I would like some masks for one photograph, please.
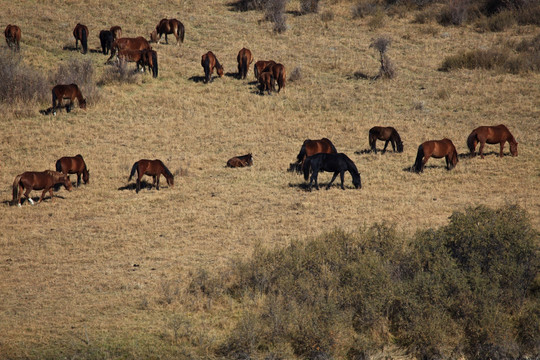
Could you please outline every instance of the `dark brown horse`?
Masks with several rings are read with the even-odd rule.
[[[227,167],[235,168],[236,167],[241,167],[252,166],[253,162],[252,154],[250,153],[242,156],[237,156],[232,158],[227,161]]]
[[[491,144],[500,144],[500,149],[499,156],[503,158],[503,149],[506,141],[510,146],[510,152],[512,156],[518,156],[518,143],[505,125],[501,124],[496,126],[480,126],[472,131],[467,140],[467,144],[471,154],[471,156],[475,156],[475,150],[477,143],[480,143],[479,152],[482,159],[484,158],[483,151],[484,146],[486,143]]]
[[[242,48],[237,55],[238,69],[239,78],[241,79],[245,79],[247,75],[249,67],[249,65],[253,62],[253,58],[252,54],[250,50],[246,48]]]
[[[271,60],[266,61],[264,60],[258,60],[254,65],[254,75],[256,79],[258,79],[260,74],[262,74],[262,73],[270,70],[270,66],[275,65],[275,61]]]
[[[382,153],[386,152],[387,147],[390,142],[395,153],[397,147],[397,152],[403,152],[403,144],[399,135],[395,128],[391,127],[386,127],[374,126],[369,131],[369,143],[371,150],[375,153],[377,153],[376,144],[376,140],[384,140],[385,144]]]
[[[108,30],[103,30],[99,32],[99,37],[102,49],[102,54],[107,55],[111,49],[112,48],[112,44],[114,40],[112,32]]]
[[[130,175],[128,179],[129,182],[137,170],[137,175],[136,190],[137,194],[140,190],[140,181],[143,175],[148,175],[153,177],[153,185],[159,190],[160,175],[164,175],[167,181],[167,183],[170,187],[174,187],[174,176],[164,164],[161,160],[157,159],[153,160],[141,159],[133,164]]]
[[[137,71],[139,71],[140,64],[142,63],[143,50],[142,50],[120,49],[122,50],[118,50],[117,55],[118,60],[120,64],[122,64],[128,62],[135,62],[137,66]]]
[[[309,177],[310,169],[312,173],[308,188],[310,192],[314,181],[316,189],[319,190],[318,181],[318,173],[324,171],[334,173],[332,179],[327,185],[326,189],[328,190],[339,174],[341,182],[340,186],[343,191],[344,189],[344,174],[347,170],[351,175],[353,184],[357,190],[361,187],[361,178],[358,169],[352,160],[346,155],[342,153],[332,154],[334,153],[320,153],[307,157],[303,165],[304,179],[307,181]]]
[[[78,23],[75,27],[73,31],[73,36],[75,37],[76,43],[76,50],[78,50],[78,41],[80,41],[83,49],[82,54],[86,54],[88,49],[87,46],[87,41],[89,33],[87,26],[86,26],[82,24]]]
[[[158,24],[155,29],[150,35],[151,41],[159,43],[163,34],[165,34],[165,40],[168,45],[167,35],[172,34],[176,37],[177,45],[184,40],[184,35],[185,29],[183,24],[179,20],[175,19],[169,19],[163,18]]]
[[[66,109],[69,113],[70,107],[73,106],[75,98],[77,98],[80,109],[86,109],[86,99],[84,99],[81,92],[76,84],[71,84],[69,85],[57,85],[53,87],[52,92],[52,109],[53,115],[56,115],[56,109],[62,107],[62,103],[64,99],[68,99],[71,101],[66,105]]]
[[[155,79],[158,75],[158,61],[157,52],[153,50],[142,50],[140,64],[143,68],[147,67],[152,70],[152,74]]]
[[[20,50],[20,46],[21,30],[17,25],[13,25],[9,24],[5,29],[5,37],[8,47],[11,49],[18,51]]]
[[[454,145],[450,139],[445,138],[441,140],[437,140],[427,141],[421,144],[418,149],[416,160],[414,166],[414,171],[418,173],[423,171],[424,166],[430,157],[439,158],[445,157],[447,170],[453,169],[456,165],[458,161],[458,155],[456,149]]]
[[[204,70],[205,75],[204,79],[204,83],[208,83],[208,82],[212,81],[211,75],[216,67],[218,76],[221,77],[223,76],[224,72],[223,66],[219,62],[216,56],[210,51],[202,56],[201,60],[201,64]]]
[[[266,90],[269,95],[270,95],[271,91],[275,91],[275,80],[271,72],[268,71],[261,74],[260,75],[258,79],[260,86],[260,92],[261,96]]]
[[[121,38],[117,39],[112,43],[111,50],[111,54],[106,63],[110,63],[115,56],[118,51],[126,49],[129,50],[143,50],[147,49],[148,50],[152,49],[150,45],[147,40],[143,37],[137,37],[135,38]]]
[[[307,157],[314,155],[318,153],[337,153],[336,149],[332,142],[327,138],[321,138],[323,139],[315,140],[307,139],[304,141],[300,151],[297,157],[297,170],[301,171],[304,162]]]
[[[275,64],[270,66],[270,70],[269,70],[272,74],[278,85],[278,93],[279,93],[281,89],[285,87],[286,81],[286,73],[284,65],[280,64],[281,63],[277,63]]]
[[[16,177],[13,183],[13,198],[12,203],[21,206],[21,202],[22,190],[25,189],[24,195],[33,206],[34,202],[28,194],[33,190],[43,190],[38,203],[42,201],[47,191],[48,191],[53,202],[54,202],[53,191],[53,187],[58,184],[62,184],[70,192],[72,188],[71,182],[69,180],[68,176],[62,173],[50,170],[47,170],[42,172],[25,172]]]
[[[113,37],[113,41],[122,37],[122,28],[119,26],[112,26],[109,31],[111,32]]]
[[[81,154],[79,154],[73,157],[62,157],[56,161],[56,171],[63,173],[69,176],[69,174],[77,174],[77,188],[80,184],[81,180],[81,174],[85,184],[89,184],[89,172],[85,162]]]

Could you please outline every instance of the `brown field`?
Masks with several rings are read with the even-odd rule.
[[[334,19],[323,23],[320,14],[301,16],[287,15],[288,31],[275,35],[261,12],[233,12],[225,0],[145,1],[9,1],[1,0],[0,25],[17,24],[22,28],[21,54],[24,62],[49,75],[68,59],[91,59],[97,81],[104,75],[106,57],[99,52],[98,32],[113,25],[122,25],[124,36],[147,36],[162,17],[176,17],[187,27],[184,44],[153,44],[159,55],[159,78],[142,73],[134,84],[115,83],[98,88],[85,110],[61,111],[56,117],[39,115],[50,103],[22,103],[13,108],[2,104],[0,160],[0,358],[72,356],[73,351],[94,346],[103,349],[127,348],[133,358],[144,357],[145,351],[189,357],[209,357],[235,318],[234,304],[208,305],[182,294],[192,275],[203,268],[219,271],[239,257],[249,256],[255,244],[282,247],[294,239],[306,239],[337,228],[351,230],[378,222],[389,222],[405,233],[446,224],[451,212],[482,204],[492,207],[517,203],[529,212],[534,226],[540,229],[540,73],[515,75],[483,70],[437,71],[444,57],[462,50],[485,48],[538,35],[538,27],[513,27],[501,33],[477,33],[472,26],[442,28],[435,23],[413,24],[414,11],[384,18],[382,27],[370,30],[369,19],[352,19],[352,1],[322,1],[320,13],[331,10]],[[363,189],[353,190],[350,175],[346,174],[346,188],[306,192],[302,176],[286,171],[306,138],[329,137],[340,152],[348,154],[361,172]],[[456,169],[446,172],[443,160],[431,159],[422,175],[409,172],[421,141],[449,137],[463,156],[468,153],[465,141],[473,127],[505,123],[519,141],[519,156],[496,157],[497,145],[486,145],[486,159],[461,157]],[[90,184],[70,191],[60,190],[53,204],[48,197],[39,205],[10,206],[12,180],[23,171],[53,169],[57,158],[82,153],[90,170]],[[250,67],[247,81],[236,79],[236,55],[243,46],[251,49],[256,60],[270,58],[284,64],[289,74],[299,66],[303,78],[289,83],[281,94],[259,96]],[[163,178],[161,191],[144,189],[138,194],[126,183],[132,164],[140,158],[162,159],[176,176],[174,188],[169,188]],[[368,130],[375,125],[393,126],[402,134],[405,153],[368,154],[361,151],[368,148]],[[392,39],[388,54],[398,73],[393,80],[359,81],[352,76],[357,70],[374,75],[378,69],[378,53],[368,47],[373,39],[384,35]],[[199,57],[211,49],[225,68],[226,76],[208,85],[195,81],[204,75]],[[72,31],[77,21],[89,26],[89,54],[83,55],[68,48],[75,46]],[[253,152],[254,164],[252,168],[232,169],[224,167],[229,157]],[[176,341],[173,331],[180,328],[188,334]],[[288,11],[298,10],[299,1],[290,1]],[[332,177],[326,172],[318,178],[323,185]],[[187,319],[189,326],[175,326],[177,319]]]

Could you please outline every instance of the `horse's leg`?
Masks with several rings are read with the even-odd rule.
[[[343,190],[345,190],[344,185],[344,176],[345,170],[343,170],[340,172],[341,188]]]
[[[45,195],[49,189],[45,188],[42,193],[38,202],[38,204],[42,202]],[[51,191],[52,193],[52,188]],[[52,198],[52,195],[51,196]]]
[[[375,154],[377,153],[376,144],[376,138],[372,137],[370,137],[370,145],[371,149]]]
[[[481,141],[480,143],[479,152],[481,159],[484,159],[483,150],[485,143],[485,141]]]
[[[423,172],[424,167],[430,157],[430,155],[426,155],[425,153],[423,160],[422,159],[422,163],[421,167],[420,172]]]
[[[505,143],[505,142],[503,139],[500,143],[500,150],[499,157],[501,157],[502,159],[503,155],[503,151]]]
[[[23,186],[19,183],[18,187],[19,187],[17,203],[20,208],[21,206],[21,197],[23,193],[22,194],[23,188]]]
[[[143,174],[140,173],[138,169],[137,170],[138,172],[137,177],[136,188],[136,192],[137,194],[140,190],[140,185],[141,179]]]
[[[166,44],[168,44],[168,40],[167,33],[165,33],[165,38]]]
[[[26,198],[27,198],[31,205],[34,205],[34,202],[29,195],[32,189],[32,187],[28,187],[24,194]]]
[[[393,151],[394,152],[396,152],[396,144],[394,140],[390,140]]]
[[[160,177],[159,173],[156,177],[157,179],[156,185],[156,189],[159,190]]]
[[[390,140],[386,140],[385,143],[385,145],[382,151],[382,153],[385,153]],[[393,147],[393,144],[392,145]],[[395,152],[395,149],[394,150]]]
[[[327,190],[329,189],[331,185],[334,181],[336,178],[338,174],[338,172],[335,172],[333,175],[333,176],[330,182],[327,184],[326,189]]]
[[[77,187],[79,187],[81,180],[81,173],[79,173],[81,172],[77,173]]]
[[[53,187],[51,187],[49,188],[49,192],[51,199],[51,200],[54,204],[53,190]]]

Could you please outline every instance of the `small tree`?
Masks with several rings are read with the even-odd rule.
[[[303,14],[314,13],[318,13],[318,10],[319,0],[301,0],[300,2],[301,8],[300,12]]]
[[[381,64],[379,72],[374,78],[374,80],[382,77],[392,79],[395,75],[395,70],[393,65],[390,60],[386,55],[386,52],[391,42],[389,38],[385,37],[381,37],[372,41],[369,47],[374,48],[379,52],[380,56],[380,64]]]
[[[266,5],[266,19],[274,22],[274,31],[280,33],[286,31],[287,27],[286,22],[286,16],[284,15],[285,9],[286,4],[288,0],[269,0]]]

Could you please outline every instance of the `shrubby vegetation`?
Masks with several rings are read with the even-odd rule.
[[[419,232],[411,238],[398,233],[390,226],[382,224],[349,233],[338,230],[307,242],[294,242],[286,248],[271,250],[257,248],[252,258],[238,263],[227,278],[197,277],[190,288],[211,299],[226,296],[246,305],[244,313],[226,341],[218,347],[215,355],[236,358],[265,357],[271,359],[298,357],[312,359],[346,358],[353,359],[368,359],[389,345],[398,345],[419,358],[511,359],[526,356],[540,357],[540,283],[539,234],[532,228],[525,212],[515,205],[496,210],[480,207],[452,214],[449,226]]]

